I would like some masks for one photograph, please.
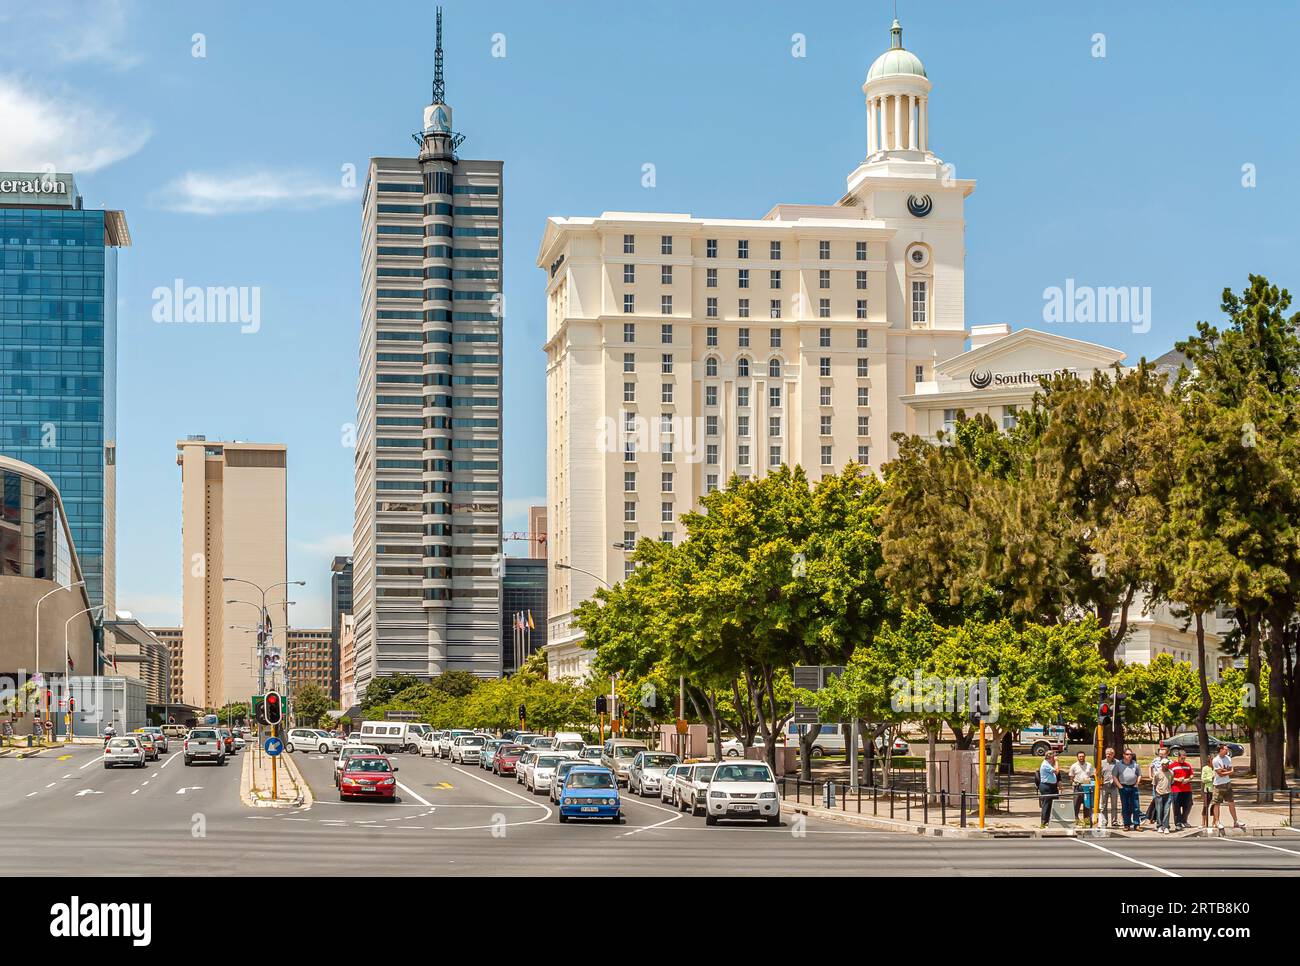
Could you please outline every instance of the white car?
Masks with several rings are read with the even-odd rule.
[[[440,735],[438,745],[438,757],[446,759],[450,757],[451,749],[453,743],[456,738],[463,736],[473,735],[474,731],[467,729],[454,729],[447,731],[443,731]]]
[[[661,780],[659,795],[661,802],[676,805],[676,780],[679,772],[683,772],[691,766],[684,764],[674,764],[666,770]]]
[[[554,750],[569,757],[577,758],[585,747],[585,743],[580,739],[557,738],[554,746]]]
[[[720,819],[763,819],[770,825],[778,825],[780,821],[780,802],[778,788],[771,770],[765,762],[747,761],[720,763],[715,767],[707,784],[707,797],[706,824],[712,826]]]
[[[435,757],[439,755],[439,745],[443,732],[434,731],[430,731],[420,735],[416,741],[418,754],[422,757],[431,756]]]
[[[453,740],[449,755],[451,762],[460,764],[478,763],[486,743],[486,738],[478,734],[460,735]]]
[[[557,768],[563,762],[568,760],[567,756],[548,750],[542,750],[528,767],[525,788],[534,794],[549,790]]]
[[[358,743],[347,743],[340,749],[334,765],[333,774],[334,784],[338,786],[339,778],[344,766],[345,760],[349,757],[359,755],[377,755],[382,753],[378,746]]]
[[[599,762],[603,749],[601,745],[584,745],[578,755],[580,759],[591,762]]]
[[[110,739],[106,744],[103,757],[103,767],[108,769],[118,765],[129,765],[142,768],[146,766],[146,752],[140,741],[133,737],[125,736]]]
[[[519,757],[516,764],[515,775],[517,783],[522,784],[526,784],[528,772],[540,753],[536,750],[528,747]]]
[[[678,763],[678,757],[672,753],[644,751],[637,754],[628,770],[628,792],[643,797],[653,794],[658,796],[665,773],[670,767]]]
[[[679,769],[675,780],[675,800],[679,810],[689,810],[692,815],[706,814],[706,797],[709,785],[715,771],[720,765],[709,762],[688,765],[685,769]]]
[[[291,752],[301,751],[305,752],[316,751],[322,754],[336,752],[344,746],[344,741],[331,735],[325,731],[317,729],[297,728],[290,730],[285,741],[285,750]]]

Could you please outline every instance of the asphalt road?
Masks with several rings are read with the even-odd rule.
[[[238,800],[242,754],[225,766],[185,766],[177,750],[144,769],[102,769],[97,748],[87,746],[24,760],[0,758],[0,872],[11,875],[222,875],[254,872],[270,859],[276,872],[297,875],[873,875],[999,876],[1026,875],[1137,876],[1300,875],[1300,831],[1292,838],[1238,839],[1012,840],[973,841],[902,835],[813,820],[774,828],[758,825],[705,827],[704,819],[683,815],[650,799],[624,796],[627,824],[559,823],[546,798],[472,766],[399,754],[399,800],[339,803],[332,781],[332,758],[302,751],[293,756],[317,797],[310,809],[248,809]]]

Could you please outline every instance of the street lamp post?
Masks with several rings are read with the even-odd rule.
[[[577,568],[569,564],[559,563],[555,563],[556,569],[573,571],[588,576],[600,583],[607,589],[612,589],[611,585],[606,581],[598,576],[588,571]]]
[[[98,607],[89,607],[80,611],[68,618],[65,622],[65,658],[63,672],[63,678],[65,697],[65,738],[71,740],[71,711],[70,707],[71,699],[70,685],[68,671],[70,651],[69,635],[70,625],[76,618],[96,610],[103,610],[102,605]],[[93,646],[93,631],[92,633],[92,648]],[[47,703],[47,719],[48,715],[48,701]]]
[[[253,587],[261,594],[261,601],[258,640],[259,665],[258,674],[258,694],[265,694],[265,649],[267,644],[265,640],[266,612],[266,597],[269,592],[279,587],[298,586],[305,586],[305,581],[284,581],[276,583],[264,588],[260,585],[242,578],[228,577],[222,577],[223,582],[243,583]],[[287,662],[288,641],[286,628],[285,658]],[[287,610],[288,602],[285,600],[285,621],[287,626]],[[287,672],[285,680],[287,686]]]
[[[60,591],[67,590],[80,586],[84,587],[85,581],[80,580],[73,583],[59,586],[40,597],[35,606],[35,660],[36,666],[35,670],[37,674],[41,674],[40,659],[40,649],[41,645],[40,630],[40,604],[47,598]],[[48,701],[45,709],[48,716]]]

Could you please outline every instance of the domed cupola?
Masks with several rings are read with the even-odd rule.
[[[892,23],[890,47],[872,63],[862,89],[866,97],[868,116],[868,157],[879,155],[900,157],[918,160],[928,156],[928,96],[931,86],[922,62],[915,54],[903,47],[901,25],[896,18]]]

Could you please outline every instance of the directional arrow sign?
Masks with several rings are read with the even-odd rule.
[[[280,738],[272,737],[268,737],[264,743],[264,749],[267,754],[273,757],[279,756],[283,750],[283,743]]]
[[[189,791],[200,790],[204,787],[202,786],[185,786],[177,789],[176,794],[183,795]]]
[[[87,795],[99,794],[103,794],[103,792],[98,790],[90,789],[82,789],[76,793],[76,797],[81,797]]]

